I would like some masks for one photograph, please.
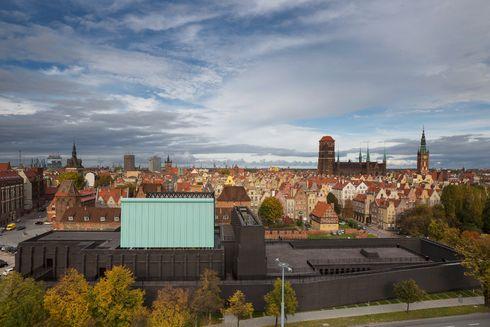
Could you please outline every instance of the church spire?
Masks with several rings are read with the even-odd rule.
[[[77,155],[76,151],[76,147],[75,142],[73,142],[72,151],[72,157],[76,157]]]
[[[369,149],[369,145],[368,143],[367,147],[366,162],[370,162],[370,154]]]
[[[387,160],[386,151],[386,147],[384,147],[383,159],[383,163],[385,163],[386,165]]]
[[[425,131],[425,127],[423,127],[423,129],[421,139],[420,145],[419,152],[423,154],[423,153],[427,153],[428,151],[426,143]]]
[[[359,149],[359,160],[358,158],[360,164],[362,161],[362,157],[361,146]]]
[[[340,162],[340,150],[338,150],[337,153],[337,162]]]

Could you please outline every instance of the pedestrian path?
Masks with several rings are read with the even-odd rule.
[[[287,322],[291,323],[296,322],[316,320],[367,315],[374,314],[403,311],[407,308],[405,303],[398,303],[394,304],[390,304],[367,306],[347,308],[337,309],[327,309],[323,310],[302,312],[298,313],[293,316],[288,316]],[[482,296],[475,297],[469,297],[434,300],[418,302],[410,305],[411,310],[458,306],[465,305],[479,305],[484,304],[484,300]],[[240,321],[240,327],[258,327],[275,325],[275,318],[270,316],[255,318]],[[232,326],[232,325],[222,324],[214,326],[225,327]]]

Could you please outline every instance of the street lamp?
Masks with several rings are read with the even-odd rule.
[[[282,275],[281,294],[281,327],[284,327],[284,313],[285,309],[284,296],[284,281],[285,269],[286,269],[290,272],[292,272],[292,269],[288,263],[282,262],[277,257],[275,260],[282,271]]]

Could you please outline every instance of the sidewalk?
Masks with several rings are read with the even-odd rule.
[[[298,313],[293,316],[288,316],[287,322],[291,323],[296,322],[316,320],[335,318],[357,316],[361,316],[373,314],[403,311],[406,309],[406,304],[402,303],[397,303],[395,304],[378,305],[339,309],[328,309],[316,311],[302,312]],[[468,297],[459,299],[457,298],[438,300],[433,300],[414,303],[409,306],[411,310],[436,308],[441,307],[448,307],[466,305],[479,305],[484,303],[483,296],[477,297]],[[241,326],[246,327],[252,327],[273,326],[276,318],[268,316],[239,321]],[[225,323],[213,326],[228,327]]]

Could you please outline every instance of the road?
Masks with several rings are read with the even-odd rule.
[[[435,327],[465,327],[490,326],[490,314],[486,313],[480,314],[475,314],[456,316],[425,319],[382,324],[377,324],[377,326],[390,327],[408,327],[412,326]]]
[[[394,232],[383,230],[378,228],[374,226],[365,226],[367,232],[374,235],[379,238],[397,238],[402,237]]]
[[[52,225],[36,225],[35,222],[39,220],[44,221],[46,220],[46,212],[34,212],[24,216],[20,218],[22,221],[15,224],[18,226],[22,225],[26,227],[24,230],[19,230],[5,231],[0,234],[0,244],[2,245],[17,246],[20,242],[30,238],[34,236],[42,234],[52,229]]]
[[[26,227],[24,230],[19,230],[5,231],[2,233],[0,233],[0,248],[4,246],[12,246],[16,247],[20,242],[33,237],[44,233],[53,229],[51,225],[36,225],[35,222],[39,220],[44,221],[46,220],[46,212],[34,212],[24,216],[20,218],[21,221],[15,224],[18,226],[22,225]],[[4,272],[8,268],[14,267],[15,263],[15,258],[14,254],[8,252],[0,251],[0,259],[6,261],[8,264],[8,266],[0,269],[0,274]]]

